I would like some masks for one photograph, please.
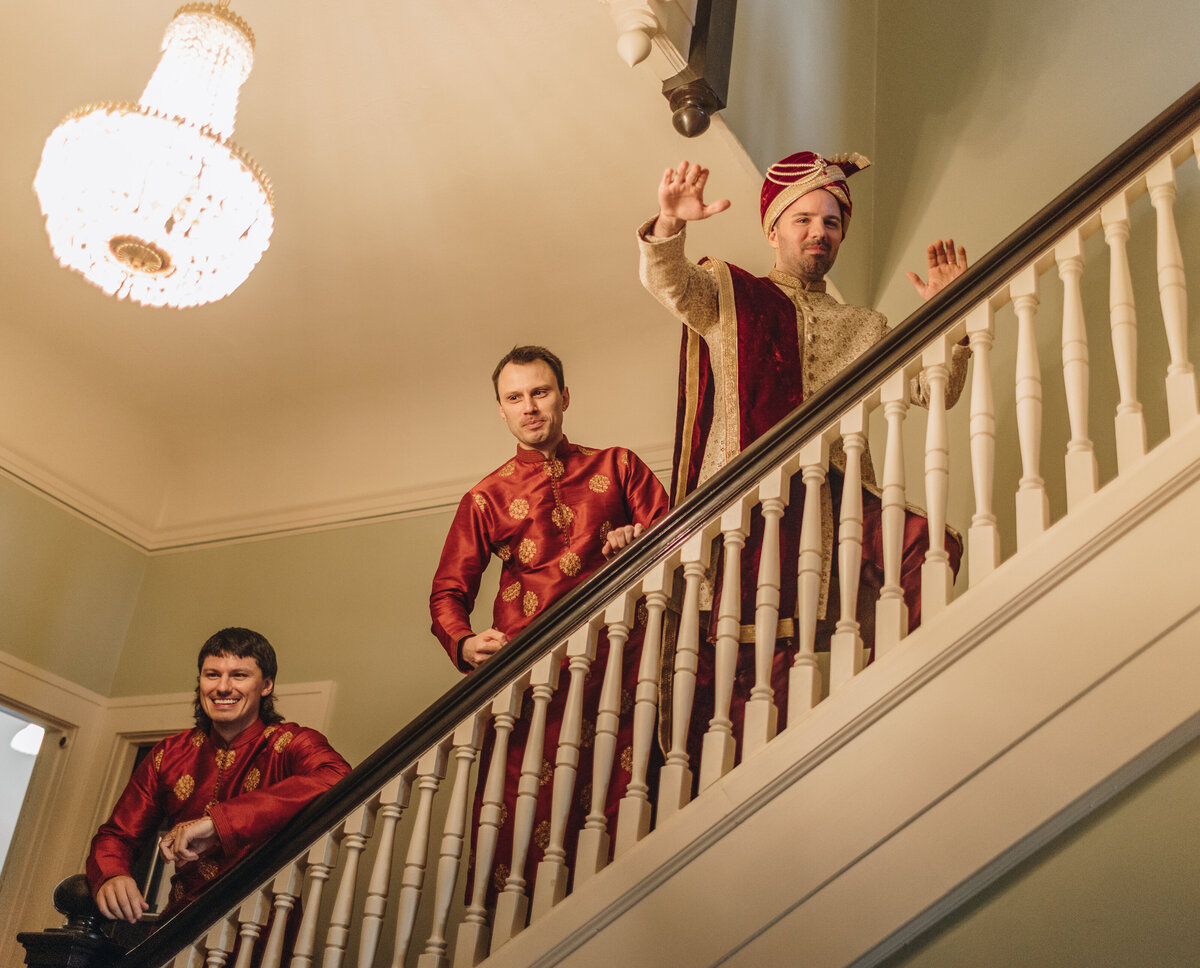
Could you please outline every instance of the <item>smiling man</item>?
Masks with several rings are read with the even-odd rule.
[[[462,497],[444,547],[431,592],[432,630],[460,671],[468,672],[497,653],[554,601],[581,583],[667,511],[665,488],[636,454],[622,447],[594,449],[569,442],[563,432],[564,414],[572,402],[559,358],[541,346],[517,346],[500,360],[492,377],[499,413],[517,443],[515,454]],[[530,721],[524,712],[510,736],[504,797],[507,810],[499,833],[488,903],[508,877],[515,798]],[[636,686],[642,629],[632,630],[624,652],[623,685],[629,699],[618,727],[618,750],[624,752],[632,743],[632,699]],[[471,618],[482,575],[493,556],[500,561],[500,585],[488,628],[474,633]],[[533,847],[525,870],[535,871],[547,842],[553,784],[539,786]],[[565,687],[556,691],[547,711],[544,775],[551,770],[565,703]],[[584,709],[595,715],[608,648],[602,632],[585,690]],[[611,821],[629,780],[629,757],[621,754],[609,789],[608,812]],[[574,797],[566,849],[570,858],[588,804]],[[591,777],[591,745],[582,750],[577,776]],[[477,829],[484,781],[477,786],[473,829]],[[490,764],[490,731],[480,761]]]
[[[112,814],[93,839],[85,869],[94,898],[105,917],[136,922],[149,907],[130,871],[137,849],[164,827],[170,828],[158,843],[162,857],[176,866],[165,916],[194,899],[210,881],[278,831],[306,804],[333,785],[351,769],[319,732],[283,720],[273,706],[277,660],[271,644],[259,633],[243,628],[226,628],[209,638],[199,652],[194,727],[160,741],[135,769]]]

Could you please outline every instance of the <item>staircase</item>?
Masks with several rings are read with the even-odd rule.
[[[875,965],[1200,733],[1200,696],[1200,425],[1176,207],[1200,208],[1192,192],[1177,199],[1176,172],[1200,160],[1200,87],[1194,88],[688,499],[622,557],[553,607],[498,658],[456,686],[269,843],[120,962],[129,967],[224,965],[238,938],[268,937],[263,965],[278,966],[287,917],[300,918],[292,965],[536,966]],[[689,672],[702,648],[699,587],[714,539],[735,543],[758,504],[770,526],[794,476],[819,489],[835,441],[853,456],[869,439],[882,471],[885,584],[876,608],[876,659],[868,666],[858,632],[836,636],[827,654],[815,639],[820,520],[803,532],[799,561],[765,561],[758,579],[764,628],[781,567],[800,569],[801,604],[786,723],[750,713],[739,764],[681,762],[690,709]],[[528,694],[532,718],[526,776],[532,789],[542,758],[552,762],[558,816],[588,781],[602,792],[616,760],[609,725],[620,710],[616,692],[596,710],[572,705],[571,683],[607,672],[591,662],[599,630],[624,643],[641,596],[647,604],[630,787],[617,827],[582,840],[571,893],[564,864],[540,865],[532,893],[510,876],[494,912],[462,896],[468,843],[485,867],[501,793],[485,788],[482,830],[469,831],[473,786],[489,773],[478,754],[487,731],[507,730]],[[926,507],[933,535],[965,522],[965,567],[956,581],[936,539],[923,571],[922,625],[909,635],[898,590],[900,539],[906,501]],[[655,679],[668,619],[678,608],[672,736],[661,771],[649,765],[659,712]],[[856,461],[849,461],[841,510],[842,589],[854,603],[862,531]],[[965,336],[973,352],[968,389],[954,413],[944,407],[951,345]],[[561,748],[541,750],[536,721],[555,690],[569,690]],[[1134,292],[1135,244],[1149,232],[1158,292]],[[582,735],[595,731],[595,775],[576,778],[573,766]],[[909,411],[906,386],[921,372],[931,390],[928,417]],[[532,816],[519,799],[513,823],[517,850],[533,836]],[[1138,353],[1167,360],[1164,373],[1139,372]],[[705,778],[693,799],[691,775]],[[551,847],[566,835],[556,822]]]

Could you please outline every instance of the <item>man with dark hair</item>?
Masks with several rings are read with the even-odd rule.
[[[177,866],[164,916],[193,900],[210,881],[280,830],[304,806],[347,774],[350,767],[319,732],[286,721],[274,710],[275,652],[265,637],[247,628],[225,628],[209,638],[199,652],[194,727],[159,741],[136,768],[111,815],[94,836],[85,867],[96,905],[106,917],[136,922],[149,907],[130,871],[137,849],[165,825],[171,827],[158,844],[163,858]]]
[[[474,487],[462,498],[449,532],[434,580],[430,601],[434,633],[457,667],[466,673],[493,656],[558,598],[578,585],[667,511],[667,492],[643,462],[626,448],[592,449],[569,442],[563,432],[563,416],[570,403],[570,391],[562,382],[562,362],[542,346],[519,346],[502,358],[493,376],[500,415],[517,441],[516,454]],[[505,794],[509,814],[500,831],[496,858],[503,861],[511,843],[513,809],[529,723],[523,716],[511,735]],[[493,555],[501,561],[500,589],[493,606],[491,626],[476,634],[470,619],[481,578]],[[584,709],[595,714],[608,645],[602,634],[585,690]],[[549,705],[545,742],[547,751],[555,750],[567,691],[560,688]],[[635,629],[624,653],[623,686],[633,697],[642,630]],[[549,829],[552,784],[540,787],[535,819],[540,828]],[[622,765],[610,786],[609,804],[613,815],[630,775]],[[572,855],[574,837],[586,812],[574,799],[567,850]],[[618,750],[632,743],[632,714],[623,716],[618,730]],[[539,833],[527,864],[535,870],[545,844]],[[583,750],[577,775],[590,776],[591,748]],[[491,890],[501,887],[508,868],[497,867]],[[477,820],[484,785],[478,784],[475,815]],[[488,763],[489,747],[481,762]]]

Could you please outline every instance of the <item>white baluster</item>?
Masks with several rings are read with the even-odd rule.
[[[305,894],[306,901],[293,949],[293,956],[288,968],[308,968],[312,963],[316,945],[317,924],[319,919],[324,887],[336,863],[339,842],[330,831],[324,835],[309,848],[303,861],[307,871],[308,888]]]
[[[1047,528],[1049,519],[1048,501],[1043,480],[1040,474],[1040,457],[1042,426],[1042,385],[1038,358],[1035,320],[1038,303],[1036,268],[1031,265],[1020,271],[1010,284],[1010,292],[1018,319],[1015,402],[1019,443],[1023,470],[1016,497],[1017,548],[1024,548]]]
[[[646,598],[647,618],[640,659],[633,718],[632,769],[626,792],[619,805],[614,857],[618,857],[649,833],[652,808],[649,795],[648,771],[657,715],[663,620],[668,598],[670,574],[664,561],[649,570],[642,583],[642,591]]]
[[[423,754],[416,764],[416,782],[417,798],[416,811],[401,879],[401,886],[397,902],[396,940],[391,964],[393,968],[402,968],[412,940],[416,916],[420,902],[430,848],[433,802],[447,768],[447,740],[443,740]]]
[[[610,837],[607,827],[606,807],[614,762],[616,757],[623,684],[624,649],[634,617],[635,594],[631,591],[612,603],[605,611],[605,619],[608,629],[608,653],[599,702],[593,751],[593,769],[590,811],[578,838],[575,889],[608,864]]]
[[[385,784],[373,800],[375,805],[375,822],[381,824],[376,844],[376,852],[363,909],[358,961],[359,968],[370,968],[374,963],[385,917],[394,856],[396,826],[408,804],[411,786],[411,772],[394,777]]]
[[[755,614],[755,682],[744,710],[743,739],[743,760],[767,744],[776,735],[778,727],[778,712],[771,683],[771,674],[778,634],[781,577],[780,527],[787,501],[791,475],[782,466],[774,469],[758,484],[758,497],[763,517],[763,537],[757,583]]]
[[[789,674],[788,725],[795,726],[820,701],[823,690],[822,678],[815,654],[815,637],[822,580],[823,550],[821,489],[826,480],[828,461],[828,443],[823,435],[803,444],[798,456],[805,490],[798,564],[797,637],[798,650]]]
[[[263,928],[268,921],[271,908],[270,884],[264,886],[247,898],[240,907],[238,918],[240,925],[239,938],[235,968],[250,968],[254,952],[254,948]]]
[[[1120,399],[1115,417],[1118,471],[1126,470],[1143,457],[1146,450],[1146,434],[1142,406],[1137,396],[1137,325],[1134,298],[1126,247],[1130,232],[1128,204],[1123,193],[1102,206],[1101,215],[1105,238],[1110,250],[1110,324]]]
[[[661,29],[660,22],[647,0],[606,0],[610,4],[612,15],[621,34],[616,44],[619,55],[631,68],[645,60],[651,52],[652,39]]]
[[[545,914],[565,896],[569,872],[566,863],[565,838],[577,779],[582,733],[583,705],[585,682],[596,654],[598,623],[590,622],[574,632],[567,643],[567,659],[569,678],[554,772],[549,842],[537,870],[531,912],[531,922]]]
[[[470,901],[458,930],[455,948],[455,968],[470,968],[486,959],[490,946],[491,935],[485,901],[491,876],[502,813],[509,741],[524,690],[529,681],[525,676],[504,688],[493,701],[491,709],[494,723],[495,738],[484,787],[476,842],[474,879]]]
[[[1161,306],[1171,360],[1166,377],[1166,389],[1170,430],[1175,433],[1197,415],[1197,386],[1193,366],[1188,358],[1187,341],[1188,322],[1186,281],[1181,250],[1173,212],[1177,192],[1174,168],[1170,155],[1159,160],[1146,175],[1151,202],[1157,215],[1157,275]]]
[[[690,801],[692,776],[686,745],[692,711],[696,679],[700,629],[699,599],[701,583],[704,577],[711,541],[708,535],[703,532],[688,537],[680,551],[684,577],[684,591],[673,672],[671,736],[670,748],[660,775],[658,826]]]
[[[840,613],[831,641],[830,670],[830,689],[831,693],[859,672],[865,666],[865,652],[856,615],[862,553],[863,525],[861,474],[861,455],[865,447],[866,407],[860,402],[847,410],[841,419],[840,426],[846,459],[840,514],[837,563],[840,589]]]
[[[342,849],[344,853],[344,864],[330,918],[322,968],[340,968],[344,959],[349,940],[358,876],[358,864],[372,834],[374,816],[364,805],[351,812],[340,828]]]
[[[272,883],[273,905],[273,914],[268,938],[263,957],[262,968],[280,968],[285,939],[287,921],[298,897],[303,883],[303,860],[299,859],[278,872]]]
[[[202,968],[205,962],[205,957],[203,939],[181,950],[172,963],[173,968]]]
[[[447,926],[463,855],[464,843],[469,824],[471,773],[477,758],[483,735],[484,718],[481,712],[459,724],[453,734],[452,743],[456,768],[444,827],[438,867],[432,929],[424,951],[418,960],[418,968],[446,968],[449,963],[447,956]]]
[[[1054,251],[1059,275],[1063,285],[1063,309],[1062,354],[1064,381],[1071,434],[1065,458],[1067,501],[1069,511],[1096,491],[1098,482],[1097,463],[1088,427],[1089,373],[1089,355],[1080,281],[1084,266],[1081,231],[1075,229],[1067,234],[1055,247]]]
[[[993,504],[996,422],[990,354],[994,343],[993,313],[991,303],[986,300],[971,309],[966,318],[966,327],[973,358],[972,380],[970,402],[970,440],[972,479],[975,507],[968,534],[968,557],[970,580],[972,588],[991,574],[1000,562],[1000,544]]]
[[[748,499],[744,498],[724,512],[721,518],[721,528],[724,538],[722,587],[719,605],[715,647],[714,700],[714,713],[703,740],[698,788],[702,791],[730,771],[734,764],[735,748],[730,710],[741,628],[741,554],[749,529]]]
[[[232,951],[237,932],[236,912],[232,912],[212,926],[206,937],[207,956],[205,962],[206,968],[222,968],[227,962],[229,955]]]
[[[928,623],[948,605],[952,593],[953,573],[945,546],[947,505],[949,490],[949,442],[946,413],[946,390],[949,372],[949,357],[948,338],[943,335],[934,340],[922,354],[922,362],[929,393],[929,399],[925,446],[925,482],[929,544],[921,570],[921,614],[923,622]]]
[[[560,645],[536,662],[531,670],[531,690],[533,709],[524,752],[514,811],[513,838],[510,872],[497,901],[491,948],[495,951],[525,927],[529,903],[524,872],[533,830],[543,760],[548,705],[556,689],[564,648]]]
[[[887,435],[883,479],[881,516],[884,583],[876,606],[875,645],[877,656],[886,655],[908,632],[908,613],[900,580],[906,512],[906,485],[903,442],[903,423],[907,412],[908,380],[901,369],[886,379],[881,388],[881,400],[887,425]]]

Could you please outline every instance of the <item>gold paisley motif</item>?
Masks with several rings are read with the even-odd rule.
[[[187,800],[193,793],[195,786],[194,778],[189,774],[184,774],[174,784],[173,791],[177,799],[182,802]]]
[[[504,562],[511,560],[512,556],[512,552],[510,546],[506,543],[498,546],[495,551],[496,554],[499,559]]]
[[[511,460],[498,470],[498,476],[503,477],[508,477],[512,475],[516,466],[515,460]]]
[[[584,447],[580,446],[578,449],[581,454],[585,456],[591,456],[598,452],[593,448]]]
[[[510,869],[507,864],[501,864],[496,866],[493,875],[493,886],[497,892],[502,892],[505,886],[509,876]]]
[[[236,758],[236,751],[230,747],[225,749],[220,749],[215,751],[215,758],[219,770],[225,770],[232,766]]]
[[[529,564],[533,560],[537,553],[537,548],[536,544],[532,539],[526,538],[520,544],[518,550],[518,556],[520,561],[524,564]]]
[[[538,779],[539,787],[544,787],[553,779],[554,767],[548,760],[544,759],[538,775]]]
[[[202,876],[205,880],[211,880],[215,878],[219,872],[219,865],[214,862],[206,860],[201,860],[199,864],[199,869]]]
[[[190,742],[196,748],[203,746],[207,738],[204,732],[198,729],[193,731]]]
[[[293,733],[290,731],[286,731],[275,741],[273,748],[275,753],[282,753],[285,748],[289,745],[293,738]]]
[[[557,504],[552,511],[552,520],[555,526],[561,530],[566,530],[571,524],[574,518],[574,514],[571,508],[562,504]]]
[[[497,827],[501,828],[505,826],[509,818],[509,810],[507,804],[502,802],[500,805],[500,812]]]
[[[483,496],[477,493],[472,493],[472,497],[475,504],[480,511],[487,511],[487,504]]]
[[[266,727],[264,731],[263,736],[265,739],[269,739],[271,735],[278,730],[278,724],[273,724]]]
[[[156,770],[160,770],[162,765],[164,754],[164,749],[160,747],[155,753],[153,759],[153,764]]]
[[[635,612],[635,627],[646,627],[648,620],[648,608],[645,601],[641,600],[637,604]]]
[[[247,774],[243,782],[242,788],[244,792],[250,792],[258,788],[261,781],[261,771],[257,768],[252,768]]]
[[[504,588],[501,595],[503,602],[510,602],[516,599],[521,594],[521,586],[520,582],[514,582]]]
[[[580,573],[582,565],[580,557],[573,552],[568,551],[559,559],[559,567],[562,573],[567,577],[575,577]]]
[[[533,841],[536,846],[544,852],[550,843],[550,833],[551,825],[548,820],[542,820],[536,827],[533,836]]]
[[[516,498],[509,505],[508,512],[511,517],[517,520],[522,520],[529,514],[529,502],[522,498]]]
[[[589,489],[596,493],[601,494],[607,492],[611,485],[611,481],[606,475],[596,474],[588,482]]]
[[[624,468],[628,467],[630,462],[629,453],[623,450],[619,452],[618,459],[618,463],[620,467]]]
[[[632,771],[633,755],[632,747],[626,747],[621,751],[619,760],[621,769],[627,774],[631,775]]]
[[[523,597],[522,606],[523,614],[528,617],[533,615],[537,611],[539,604],[539,600],[537,594],[532,591],[527,591]]]
[[[553,479],[557,480],[563,476],[565,469],[562,461],[557,458],[551,460],[546,462],[543,466],[543,472]]]

